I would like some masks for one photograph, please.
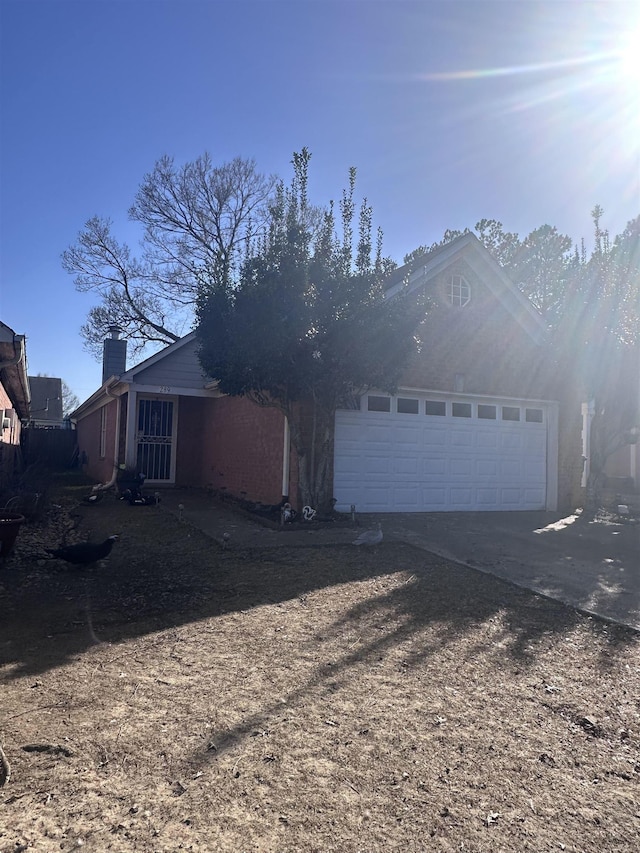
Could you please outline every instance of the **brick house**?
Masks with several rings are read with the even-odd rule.
[[[348,408],[336,412],[333,477],[337,510],[347,511],[354,503],[360,512],[554,509],[576,506],[581,472],[580,399],[550,358],[543,321],[477,239],[469,233],[426,255],[419,263],[396,271],[389,281],[389,297],[403,289],[429,288],[435,305],[421,328],[422,349],[407,367],[395,396],[369,389]],[[81,455],[91,476],[104,483],[113,481],[119,465],[145,472],[149,485],[207,487],[266,503],[277,503],[286,495],[297,505],[297,468],[284,417],[277,410],[260,408],[246,399],[226,397],[200,368],[194,332],[130,369],[124,369],[125,342],[115,337],[105,343],[103,385],[73,413]]]
[[[18,335],[4,323],[0,322],[0,477],[5,478],[12,476],[20,462],[20,446],[22,422],[28,420],[30,413],[30,397],[24,335]]]

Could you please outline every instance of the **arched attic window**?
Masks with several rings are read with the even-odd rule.
[[[449,278],[446,289],[446,294],[449,304],[455,307],[464,307],[471,301],[471,289],[470,285],[463,275],[459,274],[452,274]]]

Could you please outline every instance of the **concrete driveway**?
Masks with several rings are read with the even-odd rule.
[[[493,574],[524,587],[562,601],[570,605],[640,630],[640,524],[635,520],[612,515],[588,522],[578,513],[564,518],[557,514],[545,512],[453,513],[388,515],[381,518],[383,527],[393,538],[410,543],[452,560]]]
[[[382,523],[385,541],[403,541],[448,559],[492,574],[575,607],[640,630],[640,525],[638,518],[611,516],[589,523],[578,514],[567,517],[547,512],[459,513],[410,513],[363,515],[358,517],[358,529],[340,525],[317,529],[298,524],[288,526],[284,530],[274,529],[218,503],[199,490],[177,490],[163,492],[162,506],[222,543],[223,532],[230,535],[229,547],[266,547],[347,544],[362,530],[378,521]]]

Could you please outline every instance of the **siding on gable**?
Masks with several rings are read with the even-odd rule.
[[[148,367],[137,372],[133,371],[136,384],[170,388],[172,393],[176,393],[178,388],[193,388],[200,389],[210,380],[203,372],[197,357],[197,341],[193,340]]]
[[[421,352],[414,356],[403,373],[401,384],[405,386],[490,395],[547,399],[558,399],[554,381],[554,372],[546,348],[535,343],[486,285],[466,265],[454,264],[431,283],[432,305],[419,331],[422,343]],[[463,308],[449,305],[446,296],[449,276],[460,272],[471,286],[471,302]],[[456,375],[462,377],[463,389],[456,388]]]

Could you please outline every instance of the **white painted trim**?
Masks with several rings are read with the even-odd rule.
[[[556,511],[558,506],[559,460],[559,407],[558,403],[549,403],[547,406],[547,473],[546,506],[546,511]]]
[[[130,389],[127,402],[127,413],[125,443],[125,466],[131,469],[135,468],[137,459],[136,435],[137,411],[137,394],[135,390]]]
[[[284,415],[283,440],[283,462],[282,485],[282,497],[289,496],[290,464],[290,428],[288,418]]]
[[[175,396],[186,396],[210,398],[217,398],[223,396],[221,392],[203,387],[199,388],[158,385],[149,385],[132,382],[129,387],[138,393],[160,397]]]
[[[586,488],[590,472],[591,442],[591,422],[595,412],[593,400],[581,403],[582,425],[582,446],[583,468],[581,480],[581,487]]]

